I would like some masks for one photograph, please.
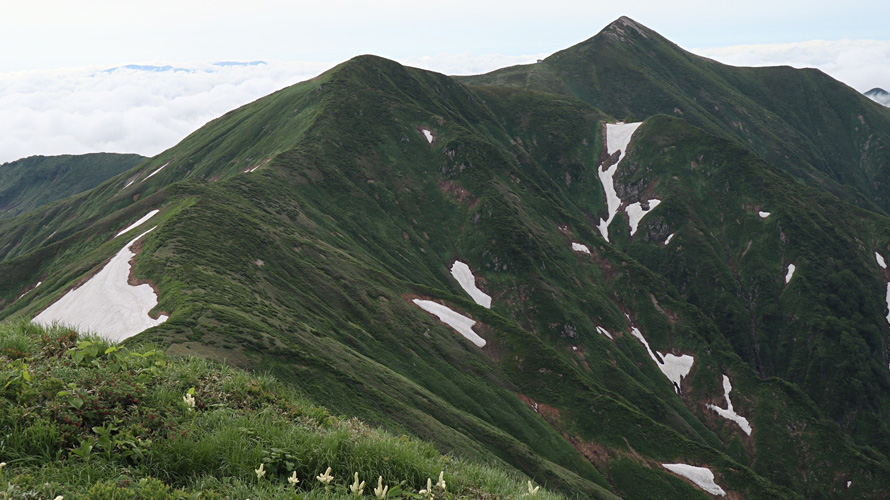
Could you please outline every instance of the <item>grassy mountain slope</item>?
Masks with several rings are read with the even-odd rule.
[[[149,223],[158,227],[142,240],[133,275],[156,285],[167,322],[127,342],[153,341],[174,354],[195,354],[270,373],[334,411],[433,441],[440,449],[518,469],[542,483],[589,498],[635,498],[658,491],[666,498],[708,498],[702,491],[660,465],[681,462],[710,468],[723,488],[744,498],[840,497],[847,493],[843,482],[853,479],[858,495],[877,498],[890,486],[887,459],[879,452],[857,446],[801,389],[777,378],[762,379],[733,349],[734,340],[674,285],[626,255],[627,235],[608,245],[594,228],[605,198],[594,168],[602,159],[603,113],[571,97],[507,88],[468,88],[446,77],[368,56],[351,60],[321,76],[244,107],[209,124],[132,175],[115,177],[84,196],[0,224],[0,248],[16,233],[18,242],[0,264],[0,316],[31,317],[89,274],[124,244],[112,235],[154,208],[162,211]],[[480,349],[410,302],[414,298],[433,299],[477,320],[476,330],[488,343]],[[638,327],[657,353],[695,356],[694,367],[677,392],[631,332]],[[490,310],[474,304],[448,272],[455,258],[467,263],[494,304]],[[733,378],[733,400],[755,428],[750,437],[705,406],[722,403],[724,373]],[[675,142],[684,137],[673,122],[655,118],[641,129]],[[61,232],[42,243],[41,230],[60,223]],[[590,255],[572,251],[573,241],[589,246]],[[247,161],[235,152],[240,147],[255,148]]]
[[[510,86],[572,95],[619,119],[637,121],[656,114],[676,116],[717,136],[734,140],[803,182],[834,194],[847,201],[872,210],[888,212],[890,205],[886,180],[890,174],[890,111],[815,69],[796,70],[789,67],[755,68],[732,67],[687,52],[653,31],[623,16],[588,40],[552,55],[538,64],[510,67],[484,75],[457,78],[468,84]]]
[[[34,156],[0,165],[0,219],[6,219],[33,209],[44,204],[88,190],[110,178],[130,169],[146,158],[133,154],[96,153],[83,155]]]
[[[48,330],[22,323],[0,323],[0,437],[0,454],[6,467],[0,467],[0,498],[49,498],[59,494],[68,499],[177,499],[268,498],[349,498],[355,472],[366,482],[365,492],[372,495],[379,476],[387,489],[387,498],[411,498],[444,471],[445,488],[434,488],[439,498],[526,498],[529,487],[515,474],[439,454],[428,444],[371,428],[357,420],[338,417],[308,402],[296,390],[268,377],[258,377],[205,360],[171,358],[154,348],[116,348],[98,339],[83,338],[62,327]],[[316,478],[328,469],[334,479],[326,486]],[[535,498],[562,498],[542,490],[536,492]],[[295,474],[298,481],[295,485],[286,479]]]

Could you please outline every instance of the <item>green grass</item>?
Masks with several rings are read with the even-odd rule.
[[[367,482],[366,494],[370,493],[380,475],[392,491],[388,498],[416,498],[429,477],[435,482],[443,470],[448,493],[438,490],[436,498],[526,498],[527,487],[522,476],[441,454],[427,443],[375,429],[354,418],[339,418],[305,400],[298,392],[268,376],[257,376],[202,359],[173,359],[150,347],[134,349],[112,346],[96,338],[84,338],[64,328],[41,329],[27,323],[0,323],[0,383],[0,459],[7,464],[0,473],[0,499],[63,496],[67,498],[346,498],[354,472]],[[331,466],[334,480],[327,488],[315,478]],[[286,480],[295,470],[300,481],[296,488]],[[561,498],[542,489],[535,498]],[[259,480],[255,471],[262,463],[265,473]],[[193,410],[183,399],[193,393]]]

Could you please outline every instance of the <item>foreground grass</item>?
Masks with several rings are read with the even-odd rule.
[[[130,350],[62,328],[45,329],[28,323],[0,323],[0,464],[0,498],[43,499],[62,495],[66,499],[221,499],[225,498],[300,499],[355,497],[355,474],[366,483],[361,494],[383,498],[378,482],[387,487],[386,498],[561,498],[542,490],[530,495],[528,483],[513,473],[444,456],[427,443],[371,428],[356,419],[339,418],[305,401],[295,392],[269,377],[260,377],[201,359],[173,359],[154,349],[145,347]],[[319,479],[329,467],[332,480],[326,485]],[[436,487],[441,472],[446,487]],[[299,482],[287,481],[295,475]]]

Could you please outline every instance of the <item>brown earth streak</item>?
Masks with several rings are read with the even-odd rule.
[[[478,199],[472,195],[464,188],[456,184],[452,181],[443,181],[439,180],[438,186],[441,191],[450,197],[457,200],[460,204],[468,203],[471,209],[477,205]]]

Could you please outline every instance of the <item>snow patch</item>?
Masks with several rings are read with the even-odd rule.
[[[612,336],[607,330],[600,326],[596,326],[597,333],[598,332],[606,336],[610,339],[615,340]]]
[[[131,185],[135,182],[135,178],[133,179],[132,179],[125,184],[124,189],[125,189]]]
[[[875,252],[875,257],[878,264],[882,269],[887,269],[887,265],[885,260],[882,255],[881,255],[877,252]]]
[[[491,297],[480,290],[476,285],[474,276],[467,264],[456,260],[451,267],[451,275],[457,280],[460,285],[471,297],[478,304],[486,308],[491,308]]]
[[[846,483],[846,488],[849,489],[851,487],[852,481],[850,480],[849,479]]]
[[[677,475],[687,478],[700,488],[708,493],[719,496],[725,496],[726,492],[718,485],[714,482],[714,476],[713,472],[706,468],[693,466],[685,464],[662,464],[662,466]]]
[[[585,245],[574,242],[573,241],[571,245],[573,251],[589,254],[591,253],[588,247]]]
[[[129,226],[115,234],[114,238],[126,233],[135,228],[146,222],[159,212],[159,209],[154,209],[144,216]]]
[[[135,242],[154,229],[152,228],[128,242],[99,272],[78,288],[71,290],[34,318],[33,322],[47,325],[58,323],[69,325],[84,332],[94,332],[110,341],[121,341],[162,323],[169,319],[165,314],[156,319],[152,319],[147,313],[158,304],[157,296],[151,286],[147,284],[132,286],[128,283],[131,266],[130,261],[136,254],[130,249]]]
[[[796,269],[796,266],[792,263],[793,264],[788,264],[785,279],[785,283],[788,284],[792,277]]]
[[[689,355],[676,356],[670,353],[665,355],[653,352],[645,338],[638,328],[632,326],[631,334],[639,340],[645,347],[650,357],[661,371],[673,384],[675,392],[679,394],[679,389],[681,381],[690,371],[694,362],[693,356]]]
[[[171,162],[168,162],[163,165],[144,178],[143,181],[147,180],[158,173],[167,166]]]
[[[668,245],[674,236],[674,233],[671,233],[666,239],[664,243],[665,246]]]
[[[618,160],[610,168],[606,169],[601,164],[597,171],[606,195],[607,203],[608,218],[600,221],[598,228],[604,238],[609,242],[608,227],[617,212],[621,202],[614,187],[614,176],[617,171],[618,165],[625,155],[627,147],[634,132],[640,126],[641,122],[626,124],[622,123],[614,124],[606,124],[606,142],[607,154],[611,156],[615,151],[621,151]]]
[[[434,138],[430,130],[426,129],[422,129],[422,132],[427,141],[431,144],[433,142]]]
[[[707,408],[715,411],[722,417],[737,423],[740,427],[747,435],[751,435],[752,429],[747,419],[739,415],[735,412],[729,395],[732,389],[732,385],[728,376],[724,374],[723,377],[723,382],[724,396],[727,407],[726,409],[720,408],[712,404],[708,404]]]
[[[888,306],[888,309],[890,309],[890,283],[887,284],[886,302]],[[890,313],[888,313],[887,318],[888,323],[890,323]]]
[[[771,212],[759,211],[758,214],[760,218],[765,219],[771,215]]]
[[[657,199],[652,199],[648,201],[650,209],[643,209],[641,203],[637,202],[627,206],[625,210],[628,217],[628,221],[630,226],[630,235],[633,236],[637,230],[638,225],[642,218],[661,203],[661,201]]]
[[[438,317],[440,321],[446,324],[479,347],[485,347],[486,341],[472,330],[472,326],[477,322],[458,313],[447,307],[432,301],[427,300],[413,299],[413,303],[422,309]]]

